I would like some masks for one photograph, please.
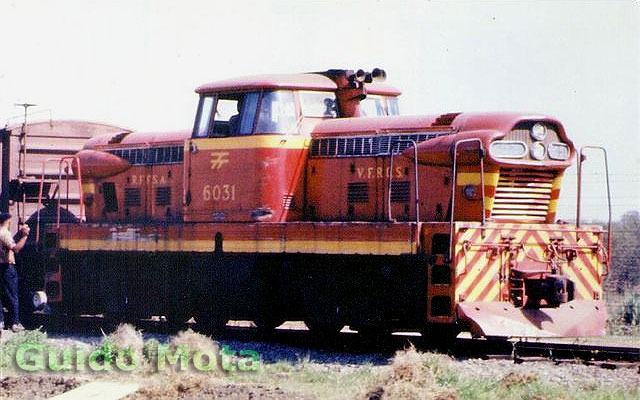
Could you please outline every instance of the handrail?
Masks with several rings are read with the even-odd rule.
[[[44,186],[44,180],[46,165],[50,162],[57,161],[55,162],[60,162],[60,158],[49,158],[42,161],[42,169],[39,187],[38,201],[36,213],[36,238],[35,236],[36,243],[39,243],[40,237],[40,211],[42,207],[42,201]]]
[[[481,188],[482,204],[482,211],[481,225],[483,228],[486,222],[485,215],[485,201],[484,178],[484,155],[485,153],[482,141],[478,138],[471,138],[458,141],[455,142],[453,150],[452,179],[450,221],[449,253],[449,262],[453,261],[454,252],[453,245],[454,224],[455,206],[455,198],[457,182],[457,158],[458,146],[463,143],[476,142],[480,145],[478,147],[480,158]]]
[[[59,158],[53,158],[45,159],[42,164],[42,172],[39,186],[38,203],[36,214],[36,243],[39,243],[40,237],[40,211],[43,205],[42,200],[44,188],[44,181],[46,165],[50,162],[58,162],[59,169],[58,182],[58,189],[56,190],[57,202],[56,229],[58,229],[60,225],[61,191],[59,188],[62,181],[62,177],[63,165],[65,165],[67,173],[66,175],[67,187],[66,197],[67,202],[66,209],[69,210],[69,171],[72,171],[73,163],[75,162],[77,166],[77,176],[80,210],[79,217],[80,221],[84,221],[85,217],[84,198],[82,186],[82,178],[79,158],[76,156],[66,156]]]
[[[414,154],[414,189],[415,195],[414,197],[415,201],[416,219],[415,217],[416,227],[419,225],[420,218],[419,217],[419,185],[417,155],[417,144],[414,140],[408,139],[400,139],[396,140],[393,140],[390,146],[390,164],[387,197],[388,219],[391,223],[396,221],[392,218],[391,201],[391,195],[393,176],[393,168],[394,146],[403,142],[409,142],[413,144]]]
[[[607,268],[602,275],[605,276],[609,274],[609,264],[611,259],[612,247],[612,214],[611,197],[608,164],[608,158],[606,149],[601,146],[584,146],[580,148],[577,166],[577,197],[576,220],[576,228],[580,228],[581,216],[581,203],[582,181],[582,165],[586,158],[584,151],[588,149],[593,150],[598,150],[602,151],[604,159],[608,207],[607,242],[607,256],[604,263]]]

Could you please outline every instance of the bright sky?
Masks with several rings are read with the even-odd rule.
[[[560,119],[577,145],[605,145],[609,151],[614,218],[640,205],[640,3],[633,1],[592,3],[493,2],[361,1],[126,1],[50,1],[0,0],[0,51],[0,124],[21,111],[12,104],[27,101],[53,111],[53,117],[97,121],[142,130],[167,130],[192,127],[196,101],[193,89],[201,83],[242,75],[312,71],[339,68],[386,68],[389,83],[402,89],[401,111],[406,114],[435,113],[458,111],[526,111],[552,115]],[[599,157],[590,157],[583,212],[586,219],[607,217],[602,177]],[[570,218],[575,215],[575,168],[570,169],[565,180],[560,208],[561,217]]]

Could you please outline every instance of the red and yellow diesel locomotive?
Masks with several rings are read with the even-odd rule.
[[[83,213],[77,222],[65,222],[65,214],[37,230],[44,261],[44,290],[51,306],[67,315],[102,314],[120,321],[161,314],[177,325],[193,317],[200,329],[216,331],[232,319],[251,320],[265,332],[288,320],[303,320],[312,331],[322,334],[336,332],[346,325],[360,331],[413,330],[451,332],[467,329],[477,336],[574,336],[603,334],[606,316],[601,283],[607,269],[606,233],[601,227],[556,222],[556,210],[563,174],[577,154],[560,121],[547,116],[511,113],[456,113],[428,116],[399,116],[398,90],[380,82],[387,74],[377,68],[371,72],[340,70],[300,74],[255,76],[205,84],[195,89],[200,98],[192,131],[161,133],[124,132],[93,137],[75,157],[66,159],[80,181]]]

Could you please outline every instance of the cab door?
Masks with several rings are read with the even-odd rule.
[[[250,221],[250,210],[254,206],[256,197],[255,178],[256,161],[255,150],[251,144],[250,137],[253,129],[259,92],[250,93],[236,93],[201,96],[197,117],[192,138],[185,143],[185,169],[184,173],[185,185],[184,197],[185,203],[184,215],[185,221]]]

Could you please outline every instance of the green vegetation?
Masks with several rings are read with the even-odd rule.
[[[613,224],[612,270],[606,281],[606,286],[609,291],[613,291],[621,293],[628,289],[640,286],[640,212],[636,211],[632,211],[624,214],[621,219]]]
[[[0,372],[6,371],[15,368],[15,356],[18,349],[23,346],[28,344],[35,345],[47,345],[47,334],[39,330],[28,330],[18,333],[12,334],[10,338],[0,343]]]
[[[606,297],[609,314],[609,334],[622,335],[640,335],[640,213],[636,211],[624,213],[621,219],[613,224],[613,241],[611,271],[605,282]]]

